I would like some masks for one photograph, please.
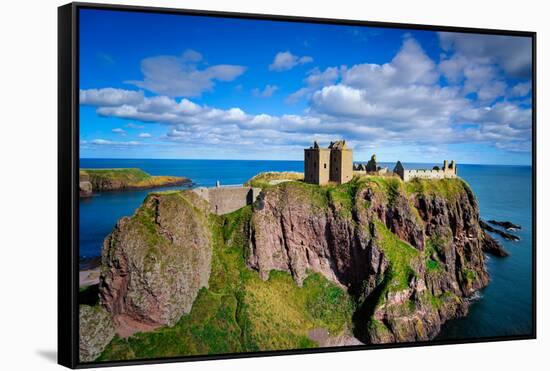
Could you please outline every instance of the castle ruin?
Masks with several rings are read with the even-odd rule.
[[[304,150],[304,179],[306,183],[322,185],[331,182],[342,184],[349,182],[353,176],[353,150],[347,147],[345,140],[331,142],[328,148],[321,148],[316,140],[313,146]]]
[[[453,159],[449,164],[447,160],[444,160],[443,165],[441,169],[437,166],[430,170],[428,169],[412,169],[408,170],[404,168],[404,167],[400,161],[398,161],[394,169],[394,173],[398,175],[403,181],[408,181],[416,178],[425,179],[434,179],[457,178],[457,167],[455,162]]]
[[[388,173],[388,168],[386,167],[382,167],[378,166],[375,153],[373,154],[367,164],[354,164],[353,169],[355,171],[364,172],[368,174],[375,175],[384,175]]]
[[[345,140],[333,141],[327,148],[321,148],[316,140],[310,148],[304,149],[304,181],[307,183],[321,185],[330,183],[343,184],[348,182],[353,179],[354,172],[363,172],[367,175],[371,175],[386,176],[391,174],[388,168],[378,166],[376,155],[372,155],[369,161],[365,164],[353,164],[353,153],[352,149],[347,147]],[[416,178],[423,179],[436,179],[457,178],[457,166],[454,160],[450,161],[444,160],[442,168],[435,166],[431,169],[406,169],[400,161],[397,162],[392,172],[406,182]]]

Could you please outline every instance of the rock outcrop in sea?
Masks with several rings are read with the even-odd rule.
[[[503,221],[489,220],[488,223],[496,225],[504,228],[511,231],[515,231],[520,230],[522,229],[520,225],[507,221]]]
[[[509,241],[519,241],[520,239],[519,237],[513,234],[494,228],[493,227],[482,220],[480,220],[480,226],[485,230],[489,232],[494,233],[499,235],[503,238]]]

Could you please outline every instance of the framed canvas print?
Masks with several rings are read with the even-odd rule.
[[[59,7],[59,337],[59,363],[72,368],[442,344],[450,344],[535,338],[535,195],[536,176],[535,141],[535,33],[530,32],[123,6],[74,3]]]

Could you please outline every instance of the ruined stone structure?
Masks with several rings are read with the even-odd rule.
[[[217,183],[216,187],[207,188],[203,187],[195,188],[193,191],[210,203],[210,212],[220,215],[230,213],[254,202],[260,193],[262,189],[253,187],[239,186],[221,186]]]
[[[355,164],[353,166],[353,170],[357,172],[363,172],[370,175],[381,175],[381,176],[385,175],[389,172],[387,167],[382,167],[378,166],[376,159],[376,155],[374,154],[373,154],[367,164],[361,164],[363,163]]]
[[[366,165],[361,163],[357,164],[354,164],[353,166],[353,170],[356,171],[366,171]]]
[[[365,170],[368,172],[374,172],[378,170],[378,168],[376,160],[376,156],[377,155],[373,154],[367,164]]]
[[[443,166],[441,169],[435,165],[433,169],[413,169],[409,170],[405,169],[401,162],[398,161],[394,169],[394,173],[398,175],[402,180],[407,181],[411,180],[415,178],[428,179],[434,179],[457,178],[457,168],[456,164],[454,160],[449,164],[447,160],[444,160]]]
[[[330,182],[341,184],[349,182],[353,176],[353,150],[347,147],[345,140],[339,141],[331,142],[328,148],[320,148],[319,144],[315,141],[313,146],[304,150],[304,178],[305,182],[320,185]]]

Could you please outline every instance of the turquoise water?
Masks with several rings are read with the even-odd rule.
[[[471,305],[469,315],[465,318],[449,321],[444,327],[437,339],[461,339],[510,335],[526,335],[532,332],[531,314],[532,294],[531,278],[532,244],[531,234],[532,169],[528,166],[458,165],[459,175],[469,183],[478,198],[482,219],[507,220],[522,226],[522,230],[515,233],[522,239],[518,242],[510,242],[496,237],[510,254],[507,258],[489,257],[487,263],[491,278],[490,284],[480,294],[480,298]],[[101,168],[138,167],[153,175],[174,175],[185,176],[193,180],[195,186],[214,186],[218,179],[223,184],[241,184],[261,171],[303,171],[303,161],[254,161],[232,160],[152,160],[80,159],[81,168]],[[149,190],[105,193],[80,200],[80,259],[99,256],[103,240],[122,216],[131,215],[142,202]],[[431,168],[432,164],[404,164],[408,168]],[[185,187],[180,186],[160,189],[176,189]],[[395,164],[386,164],[391,167]]]

